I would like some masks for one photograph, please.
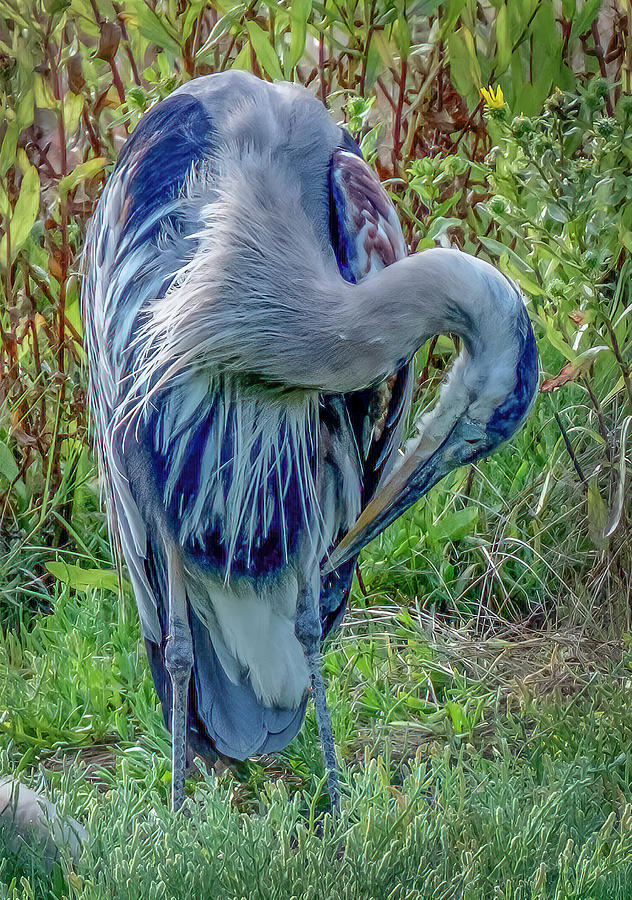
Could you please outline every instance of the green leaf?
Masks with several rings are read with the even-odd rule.
[[[46,569],[59,581],[76,590],[84,591],[98,588],[118,594],[119,586],[116,570],[95,568],[88,569],[62,561],[46,562]],[[129,585],[124,582],[124,587],[129,589]]]
[[[478,96],[478,91],[481,86],[481,72],[476,53],[473,35],[468,29],[463,26],[456,31],[448,35],[447,43],[450,62],[450,72],[452,81],[458,92],[467,98],[470,104],[474,106],[474,101]]]
[[[506,71],[510,62],[512,50],[512,44],[508,6],[502,5],[499,10],[496,19],[495,29],[497,49],[496,58],[496,75],[497,77]]]
[[[415,16],[429,16],[434,14],[441,2],[441,0],[418,0],[414,8],[414,12]]]
[[[445,702],[445,708],[450,717],[453,729],[456,735],[464,734],[467,730],[467,717],[462,707],[453,701],[449,700]]]
[[[510,257],[508,257],[505,264],[505,274],[507,274],[515,281],[519,284],[521,289],[532,296],[536,296],[544,294],[544,288],[532,277],[521,268],[515,265]]]
[[[0,440],[0,476],[4,478],[11,483],[16,479],[19,473],[19,468],[9,447]]]
[[[17,148],[18,128],[16,122],[10,122],[7,126],[0,150],[0,176],[4,176],[9,168],[15,161]]]
[[[447,26],[452,27],[460,15],[469,0],[448,0],[447,7],[447,11],[444,4],[442,18]]]
[[[625,386],[625,380],[622,374],[615,385],[605,397],[603,400],[603,405],[607,406],[612,400],[615,397],[624,390]]]
[[[533,271],[524,260],[522,260],[518,254],[505,245],[494,239],[482,236],[477,239],[493,256],[497,256],[501,260],[505,257],[512,262],[515,267],[526,274],[533,273]]]
[[[66,196],[68,192],[76,187],[80,182],[88,180],[93,177],[103,169],[109,162],[106,158],[100,157],[94,157],[80,164],[70,173],[62,178],[59,183],[59,192],[62,197]]]
[[[403,14],[398,17],[393,29],[393,34],[400,57],[400,59],[407,59],[410,51],[411,38],[409,25],[405,15]]]
[[[170,26],[165,15],[158,16],[143,0],[126,0],[123,17],[129,26],[137,28],[141,35],[157,47],[168,52],[174,57],[178,57],[182,54],[178,37]]]
[[[34,118],[34,93],[33,88],[28,88],[22,95],[19,101],[16,112],[16,121],[19,131],[30,126],[33,122]]]
[[[554,201],[551,201],[545,205],[543,212],[555,221],[563,224],[568,221],[568,216],[564,209],[559,204]]]
[[[564,339],[559,332],[557,323],[548,316],[539,318],[544,325],[546,336],[550,344],[562,354],[566,360],[574,364],[577,357],[576,353],[572,348]]]
[[[182,38],[185,42],[189,37],[197,18],[201,12],[205,5],[205,0],[190,0],[182,28]]]
[[[448,228],[461,226],[463,224],[461,219],[454,217],[439,216],[432,221],[425,237],[434,240],[445,233]]]
[[[291,71],[297,64],[304,52],[307,33],[307,24],[312,8],[312,0],[292,0],[290,12],[290,20],[291,30],[290,45],[284,60],[284,66],[286,75],[290,75]]]
[[[28,166],[23,176],[19,195],[11,216],[10,241],[11,255],[13,259],[26,241],[37,218],[40,198],[40,185],[39,176],[35,167]],[[6,235],[0,244],[0,259],[2,263],[6,262]]]
[[[571,40],[584,34],[589,30],[594,20],[602,7],[604,0],[586,0],[581,11],[574,18],[572,22],[571,33]]]
[[[371,47],[377,52],[384,66],[390,67],[396,63],[389,43],[386,38],[383,31],[376,30],[373,34],[371,40]]]
[[[363,157],[370,163],[372,163],[374,155],[376,154],[378,142],[382,129],[382,123],[379,123],[369,130],[360,141],[360,147]]]
[[[11,208],[8,196],[5,187],[0,180],[0,217],[5,217],[9,218],[11,213]]]
[[[607,507],[599,491],[597,483],[595,479],[591,479],[588,486],[587,499],[587,514],[590,536],[596,548],[602,550],[607,547],[608,542],[604,535],[607,518]]]
[[[53,17],[59,13],[63,12],[71,6],[71,0],[52,0],[48,11],[50,16]]]
[[[231,69],[251,72],[251,62],[250,58],[251,50],[250,44],[245,40],[244,43],[231,65]]]
[[[83,108],[84,102],[84,98],[82,94],[75,94],[69,91],[66,96],[64,103],[64,125],[68,134],[74,133],[78,125]]]
[[[270,78],[278,80],[283,80],[283,73],[276,53],[267,35],[259,25],[253,21],[247,21],[247,26],[249,37],[257,59],[259,63]]]
[[[230,10],[230,12],[223,15],[219,18],[205,41],[196,54],[196,59],[200,59],[213,50],[218,41],[226,34],[235,23],[238,23],[246,8],[245,4],[242,3]]]
[[[446,513],[439,519],[428,529],[427,538],[433,542],[437,541],[441,543],[460,540],[468,534],[471,534],[475,529],[478,519],[478,507],[469,506],[451,513]]]
[[[621,520],[624,504],[627,464],[626,451],[628,431],[632,420],[632,416],[627,416],[622,425],[619,450],[619,458],[618,477],[613,504],[607,520],[604,526],[603,535],[604,539],[610,537],[616,530]]]
[[[366,57],[365,86],[365,93],[372,89],[381,70],[381,63],[382,59],[378,45],[375,39],[375,32],[371,39]]]

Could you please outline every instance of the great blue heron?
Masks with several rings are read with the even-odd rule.
[[[129,569],[154,682],[173,738],[172,803],[176,809],[184,798],[185,750],[239,759],[284,748],[301,728],[311,681],[332,806],[339,802],[335,755],[320,666],[320,641],[342,618],[359,549],[452,469],[487,455],[521,425],[535,394],[538,364],[533,333],[518,290],[492,266],[463,252],[437,248],[410,256],[389,198],[350,137],[306,89],[290,84],[271,84],[239,71],[195,78],[158,103],[143,117],[124,146],[91,221],[86,246],[83,312],[90,369],[90,401],[112,535]],[[436,333],[457,333],[464,344],[432,412],[420,420],[418,437],[402,463],[398,449],[411,398],[411,360],[417,348]],[[391,388],[385,411],[379,407],[387,377]]]

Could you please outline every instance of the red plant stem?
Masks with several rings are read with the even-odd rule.
[[[68,256],[67,211],[66,200],[62,197],[60,201],[61,266],[61,276],[57,308],[58,326],[58,366],[60,372],[64,372],[65,319],[66,321],[65,309]],[[62,108],[58,120],[58,127],[61,152],[61,177],[67,174],[67,163],[65,130]]]
[[[482,108],[484,101],[481,99],[469,117],[467,121],[460,131],[457,137],[450,145],[447,150],[448,154],[455,152],[461,140],[471,125],[476,115]]]
[[[366,68],[370,46],[374,30],[374,23],[375,9],[377,0],[371,0],[368,21],[368,26],[366,40],[364,47],[364,51],[362,55],[362,62],[359,89],[359,94],[363,95],[365,94]]]
[[[250,46],[250,52],[251,70],[253,74],[260,78],[263,78],[257,59],[256,54],[251,43]]]
[[[121,104],[125,103],[125,90],[116,65],[115,59],[113,58],[109,60],[110,68],[112,73],[113,83],[114,86],[117,91]]]
[[[319,93],[321,101],[324,103],[326,102],[327,93],[325,85],[324,72],[324,34],[321,32],[319,36],[318,55],[318,69],[320,82]]]
[[[406,84],[407,74],[407,58],[401,60],[401,66],[399,80],[399,88],[397,104],[395,112],[394,129],[394,137],[393,160],[395,168],[397,168],[397,163],[400,158],[402,143],[401,139],[402,115]]]
[[[414,401],[421,395],[421,390],[427,381],[428,380],[429,370],[431,363],[431,359],[435,349],[438,339],[438,335],[434,335],[431,340],[428,348],[427,359],[425,364],[417,380],[417,383],[414,390],[413,399]]]
[[[201,28],[204,14],[200,13],[197,18],[193,40],[191,48],[192,70],[191,75],[195,78],[196,68],[196,64],[195,57],[200,45]]]
[[[595,411],[597,417],[599,430],[604,443],[604,451],[607,459],[610,461],[611,457],[609,439],[603,418],[600,404],[592,389],[589,379],[584,375],[582,379],[586,388]]]
[[[359,587],[361,592],[365,597],[369,596],[369,593],[366,588],[362,577],[360,568],[358,563],[356,563],[355,568],[355,572],[358,582]]]
[[[391,96],[381,76],[377,76],[376,82],[381,89],[384,95],[394,112],[396,111],[396,105]]]
[[[587,481],[583,473],[575,454],[571,443],[557,411],[558,410],[553,409],[553,414],[559,428],[566,448],[574,468],[585,490],[587,487]]]
[[[221,61],[219,71],[224,71],[230,58],[230,55],[235,45],[237,37],[237,31],[231,38],[228,48]],[[252,11],[256,3],[256,0],[251,0],[250,4],[244,12],[241,22],[245,22]]]
[[[117,21],[121,30],[121,34],[122,38],[125,43],[125,49],[130,65],[134,81],[139,87],[141,84],[141,80],[132,51],[128,35],[126,30],[125,21],[121,14],[121,6],[116,3],[112,4],[117,17]]]
[[[35,324],[34,318],[30,317],[29,321],[31,332],[33,354],[36,378],[39,379],[41,372],[41,361],[39,349],[39,341]],[[40,434],[43,432],[46,422],[46,402],[44,392],[42,392],[40,403],[39,425],[38,430]]]
[[[230,55],[234,47],[236,42],[237,34],[235,33],[231,38],[229,45],[222,59],[219,67],[219,71],[224,71],[229,60],[230,59]]]
[[[604,57],[604,53],[601,44],[597,20],[596,18],[591,25],[591,32],[594,42],[594,54],[597,58],[601,76],[607,79],[607,69]],[[609,93],[605,97],[606,103],[606,108],[608,116],[613,116],[614,112]]]
[[[66,198],[60,197],[60,232],[61,242],[60,265],[61,269],[57,307],[57,353],[58,369],[61,376],[59,380],[59,400],[60,408],[64,400],[66,379],[63,375],[65,368],[65,349],[66,297],[68,266],[71,254],[68,238],[68,214]],[[66,146],[66,139],[63,104],[60,104],[60,110],[58,118],[58,129],[61,158],[61,178],[68,173],[68,164]],[[53,456],[52,474],[53,478],[53,485],[58,484],[61,477],[60,464],[60,457],[61,442],[56,434],[52,448]],[[54,69],[53,89],[57,100],[62,99],[61,71],[59,63]],[[59,59],[63,48],[63,34],[59,48]]]
[[[82,119],[90,145],[96,157],[103,155],[103,147],[90,121],[85,103],[82,112]]]
[[[90,0],[90,3],[95,19],[97,26],[101,26],[103,19],[100,14],[96,0]]]

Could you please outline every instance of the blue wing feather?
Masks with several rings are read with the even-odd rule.
[[[142,226],[169,201],[178,197],[189,174],[205,157],[213,141],[213,130],[210,118],[201,101],[189,95],[177,94],[167,98],[152,108],[143,116],[119,154],[115,171],[126,179],[126,200],[123,211],[122,237],[133,231],[135,243],[153,239],[165,224],[165,215],[152,222],[149,232]]]

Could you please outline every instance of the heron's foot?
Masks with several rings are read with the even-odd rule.
[[[192,638],[188,621],[188,606],[182,571],[182,565],[177,553],[171,545],[167,544],[166,549],[168,573],[168,629],[164,655],[166,668],[170,677],[172,689],[171,729],[172,741],[172,787],[171,798],[173,812],[179,810],[185,800],[185,776],[187,740],[187,712],[190,676],[194,660]]]

